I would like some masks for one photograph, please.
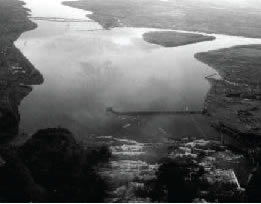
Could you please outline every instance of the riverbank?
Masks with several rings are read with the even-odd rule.
[[[222,80],[209,79],[212,85],[212,87],[209,92],[206,99],[205,106],[213,121],[213,125],[220,131],[237,138],[243,140],[245,144],[250,144],[255,147],[260,145],[261,127],[261,105],[260,101],[261,97],[261,73],[260,69],[261,61],[261,45],[246,45],[244,46],[236,46],[231,48],[212,51],[196,54],[195,57],[199,60],[207,64],[217,70],[222,77]]]
[[[160,45],[164,47],[174,47],[191,44],[206,41],[210,41],[215,39],[215,37],[198,34],[188,33],[183,33],[172,31],[155,31],[151,32],[148,32],[143,34],[143,39],[148,42],[154,44]]]
[[[89,17],[100,24],[107,29],[124,26],[131,27],[144,27],[179,30],[199,31],[207,33],[219,33],[229,35],[251,37],[261,37],[261,30],[258,22],[261,21],[259,6],[254,6],[244,9],[244,7],[240,7],[240,2],[233,4],[221,2],[222,3],[201,0],[196,2],[187,0],[177,2],[177,1],[133,0],[128,1],[128,2],[120,0],[108,0],[105,2],[102,0],[83,0],[79,1],[64,2],[65,5],[71,6],[77,8],[94,12]]]
[[[22,99],[31,92],[31,85],[35,84],[39,84],[43,82],[43,79],[40,73],[34,67],[14,45],[14,42],[23,32],[34,29],[37,25],[28,19],[28,11],[22,7],[25,4],[20,1],[14,0],[1,0],[0,15],[0,83],[1,87],[0,92],[0,141],[5,142],[13,138],[18,132],[18,125],[20,120],[20,116],[18,111],[18,107]]]

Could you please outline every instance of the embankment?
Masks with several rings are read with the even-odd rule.
[[[36,26],[33,22],[28,19],[28,10],[24,9],[22,1],[12,0],[0,0],[0,76],[0,133],[0,142],[6,142],[13,138],[18,132],[18,126],[20,119],[18,107],[23,98],[31,92],[31,85],[43,83],[43,78],[39,71],[34,68],[34,67],[14,45],[15,40],[24,32],[35,28]]]

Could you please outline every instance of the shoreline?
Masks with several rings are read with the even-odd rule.
[[[41,74],[21,52],[15,45],[15,41],[25,32],[34,29],[38,26],[28,18],[28,9],[24,8],[24,2],[13,0],[5,0],[1,2],[1,15],[0,26],[6,28],[0,33],[1,41],[0,39],[1,50],[0,54],[1,76],[0,78],[1,88],[0,109],[1,115],[0,121],[1,121],[0,131],[1,129],[0,140],[2,142],[8,142],[19,133],[19,128],[20,116],[18,107],[24,97],[32,91],[31,85],[43,83],[43,78]]]
[[[110,29],[116,27],[148,27],[158,29],[185,30],[190,27],[189,32],[203,32],[211,35],[211,34],[216,33],[233,36],[240,36],[250,38],[261,38],[261,30],[258,29],[257,18],[260,16],[254,16],[248,19],[251,23],[252,32],[248,33],[249,27],[246,27],[247,23],[245,14],[241,12],[234,18],[230,18],[230,10],[217,12],[216,10],[211,11],[211,7],[208,8],[206,3],[206,8],[195,5],[200,11],[191,10],[190,6],[187,2],[182,3],[177,7],[174,2],[169,1],[165,2],[161,1],[156,2],[153,0],[140,1],[136,0],[132,0],[126,4],[120,0],[109,0],[105,3],[101,0],[97,0],[93,1],[89,0],[79,0],[77,1],[64,1],[63,5],[69,6],[80,9],[91,11],[93,13],[85,15],[89,18],[100,24],[105,29]],[[221,18],[221,16],[230,22],[230,23],[215,25],[215,21]],[[209,19],[205,26],[200,23],[203,17]],[[155,11],[155,4],[157,5],[158,11],[162,15],[156,15],[152,12]],[[173,15],[172,11],[177,11],[177,15]],[[122,9],[117,9],[118,6]],[[181,15],[183,11],[185,14]],[[182,11],[179,6],[183,9]],[[234,29],[239,28],[241,29]]]
[[[260,101],[261,95],[261,83],[258,79],[260,78],[259,64],[261,63],[259,58],[260,53],[257,51],[261,49],[261,45],[256,44],[256,45],[251,44],[247,45],[235,46],[230,48],[215,50],[196,54],[195,58],[207,64],[217,71],[222,78],[221,80],[211,78],[207,80],[211,83],[211,87],[206,97],[205,106],[211,118],[213,127],[218,131],[238,140],[244,143],[249,148],[255,148],[261,145],[261,136],[260,111],[261,105]]]

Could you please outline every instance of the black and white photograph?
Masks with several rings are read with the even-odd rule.
[[[0,0],[0,203],[261,203],[261,0]]]

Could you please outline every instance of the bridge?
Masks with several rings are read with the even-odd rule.
[[[186,111],[136,111],[124,112],[116,111],[111,107],[107,107],[106,110],[106,112],[121,116],[121,115],[128,116],[147,116],[170,115],[202,115],[206,113],[206,110],[194,111],[184,110]]]

